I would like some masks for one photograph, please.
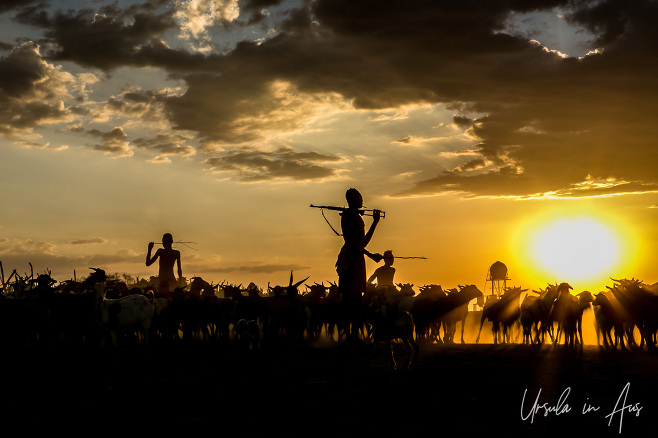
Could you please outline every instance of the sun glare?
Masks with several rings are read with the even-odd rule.
[[[535,265],[540,269],[560,279],[571,280],[575,281],[592,279],[607,274],[619,264],[621,247],[619,239],[610,228],[598,220],[588,217],[556,219],[539,227],[532,233],[528,242],[530,254]]]

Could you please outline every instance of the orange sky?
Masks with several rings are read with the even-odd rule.
[[[196,242],[192,249],[181,245],[184,276],[261,286],[287,283],[290,273],[313,282],[337,281],[333,266],[341,243],[312,204],[345,206],[344,191],[353,186],[363,193],[366,206],[387,211],[368,249],[428,260],[396,260],[396,281],[418,285],[436,283],[448,288],[471,282],[483,290],[488,267],[498,259],[507,264],[512,285],[535,289],[567,280],[577,289],[602,290],[612,277],[636,277],[652,284],[657,281],[653,261],[658,245],[655,121],[657,8],[654,2],[572,4],[568,2],[487,2],[487,7],[458,2],[395,2],[210,0],[161,4],[154,1],[96,2],[11,0],[0,7],[0,181],[4,211],[0,218],[0,258],[6,273],[51,270],[57,280],[88,274],[90,266],[147,278],[158,270],[144,265],[147,244],[170,231],[176,240]],[[531,245],[539,232],[557,221],[584,217],[608,230],[618,249],[581,241],[577,232],[554,257],[613,251],[617,260],[592,278],[550,271]],[[339,215],[327,211],[327,218],[338,228]]]

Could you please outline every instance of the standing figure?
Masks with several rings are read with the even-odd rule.
[[[162,238],[162,242],[163,248],[158,249],[151,258],[151,253],[154,246],[154,242],[148,243],[148,252],[146,258],[146,266],[151,266],[159,257],[159,279],[158,294],[165,295],[175,288],[178,283],[182,278],[182,272],[180,256],[180,251],[172,249],[173,239],[171,233],[165,233]],[[174,275],[174,264],[177,264],[179,280],[177,281]]]
[[[336,268],[339,278],[338,286],[347,316],[352,325],[350,334],[354,337],[358,336],[358,327],[362,304],[362,296],[366,289],[366,277],[365,254],[378,263],[382,258],[382,254],[371,254],[366,248],[372,237],[380,218],[380,210],[373,210],[373,221],[367,233],[365,231],[365,225],[359,210],[363,207],[363,200],[361,194],[355,188],[349,188],[346,193],[346,200],[349,207],[341,213],[341,228],[344,241],[336,263]]]

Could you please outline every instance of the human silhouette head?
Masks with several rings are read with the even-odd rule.
[[[173,238],[171,234],[169,233],[165,233],[162,237],[162,243],[163,247],[167,248],[171,248],[171,247],[173,243]]]
[[[357,208],[361,208],[363,205],[363,200],[362,196],[358,190],[354,188],[351,188],[346,191],[346,199],[349,207]]]
[[[383,254],[383,259],[386,266],[390,266],[392,265],[394,261],[394,257],[392,251],[390,250],[386,250]]]

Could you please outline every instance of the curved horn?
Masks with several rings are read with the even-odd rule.
[[[291,285],[291,287],[296,288],[305,281],[309,278],[311,277],[309,276],[304,279],[298,282],[293,285]],[[292,281],[292,278],[291,279]]]

